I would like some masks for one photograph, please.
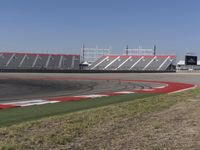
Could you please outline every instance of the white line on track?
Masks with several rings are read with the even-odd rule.
[[[152,91],[156,89],[154,89],[142,89],[142,91]]]
[[[155,87],[153,88],[159,89],[167,87],[169,85],[165,85],[163,86]]]
[[[128,91],[118,91],[120,92],[115,92],[113,93],[122,94],[131,94],[136,92]]]
[[[39,105],[51,103],[56,103],[60,101],[51,101],[40,99],[36,99],[38,100],[31,100],[25,101],[27,100],[21,101],[15,101],[7,103],[2,103],[0,104],[7,105],[12,105],[24,107],[25,106]]]
[[[5,102],[7,103],[1,103],[4,104],[9,104],[7,105],[12,104],[21,104],[30,103],[43,102],[47,100],[39,99],[35,99],[37,100],[27,100],[17,101],[7,102],[9,103]]]
[[[29,103],[20,105],[22,107],[28,106],[39,105],[47,104],[58,103],[60,101],[46,101],[42,102],[33,103],[27,104]]]
[[[90,95],[86,95],[74,96],[74,97],[87,98],[96,98],[108,96],[108,95],[94,94]]]

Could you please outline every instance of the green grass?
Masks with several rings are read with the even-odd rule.
[[[161,111],[165,109],[169,108],[179,102],[186,101],[192,98],[200,98],[200,89],[196,89],[180,93],[167,95],[163,95],[153,96],[140,94],[126,95],[115,97],[100,98],[95,100],[87,100],[89,101],[66,103],[67,104],[61,103],[56,105],[40,106],[21,109],[6,110],[2,112],[11,111],[14,117],[14,113],[18,113],[17,118],[20,118],[20,120],[11,121],[10,124],[14,122],[20,122],[23,118],[18,115],[20,115],[19,111],[23,114],[25,113],[24,109],[28,115],[32,114],[32,118],[38,118],[38,114],[42,114],[41,117],[45,115],[43,113],[47,111],[51,111],[51,108],[60,108],[60,111],[57,110],[57,113],[53,110],[52,114],[63,114],[32,121],[25,122],[7,127],[0,128],[0,149],[61,149],[65,149],[77,138],[83,134],[87,134],[87,132],[90,132],[91,128],[96,128],[104,130],[104,124],[114,123],[121,119],[138,118],[142,115],[153,112],[157,111]],[[155,128],[159,128],[159,124],[155,123]],[[50,112],[45,114],[47,116],[51,115]],[[103,106],[105,107],[94,108],[98,106]],[[75,112],[71,113],[64,114],[66,112]],[[26,116],[27,120],[31,116]],[[123,101],[128,101],[120,104]],[[88,109],[86,108],[92,108],[94,109]],[[4,121],[4,126],[6,123]],[[76,107],[79,106],[79,109]],[[45,107],[45,111],[43,110]],[[114,105],[107,105],[112,104]]]
[[[37,119],[44,117],[56,115],[60,114],[73,112],[91,108],[98,107],[121,102],[130,101],[141,98],[152,96],[152,94],[138,94],[134,93],[136,94],[128,94],[119,96],[105,97],[80,101],[65,102],[61,103],[50,104],[35,106],[19,108],[0,110],[0,127],[10,125],[21,122],[26,121]]]

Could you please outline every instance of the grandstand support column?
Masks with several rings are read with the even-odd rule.
[[[60,56],[59,65],[58,63],[58,68],[62,69],[63,56]]]
[[[113,70],[116,70],[120,68],[122,66],[129,60],[133,57],[131,56],[129,57],[122,63],[116,68]]]
[[[142,57],[133,64],[129,69],[130,70],[141,61],[144,57],[143,55]]]
[[[13,54],[10,58],[6,64],[6,68],[7,67],[15,56],[17,54]]]
[[[19,67],[21,67],[23,63],[27,56],[26,54],[25,54],[20,63],[18,66]]]
[[[107,69],[107,68],[120,58],[120,56],[119,56],[116,58],[107,65],[103,70]]]
[[[171,56],[168,56],[163,63],[159,66],[157,70],[160,70],[165,63],[167,62],[170,57]]]
[[[39,55],[36,55],[36,57],[32,65],[32,68],[36,66],[35,65],[39,57]]]
[[[157,57],[155,55],[153,58],[142,70],[145,70]]]
[[[51,57],[51,55],[49,55],[45,65],[45,68],[47,68],[49,64]]]

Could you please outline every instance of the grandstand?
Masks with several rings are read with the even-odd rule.
[[[70,54],[71,55],[63,54],[52,54],[30,53],[6,52],[0,52],[0,71],[35,71],[50,72],[48,71],[57,72],[80,72],[78,71],[85,72],[110,72],[108,71],[121,72],[127,71],[129,72],[146,71],[150,72],[155,71],[175,71],[176,67],[176,55],[155,55],[151,54],[143,55],[135,54],[137,55],[113,55],[107,54],[100,57],[95,61],[90,64],[86,62],[80,63],[80,55],[76,55]]]
[[[95,62],[89,66],[89,69],[92,70],[121,70],[140,71],[173,71],[175,70],[176,62],[176,56],[174,55],[106,55],[104,56],[103,56]]]
[[[79,69],[80,59],[80,55],[76,55],[56,54],[50,54],[30,53],[24,53],[6,52],[0,52],[0,69],[3,70],[77,70]]]

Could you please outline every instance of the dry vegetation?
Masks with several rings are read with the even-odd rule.
[[[200,99],[200,89],[193,90],[175,94],[155,96],[124,103],[111,105],[103,107],[67,114],[46,118],[39,120],[19,124],[8,127],[4,127],[0,129],[0,145],[1,149],[71,149],[200,149]]]

